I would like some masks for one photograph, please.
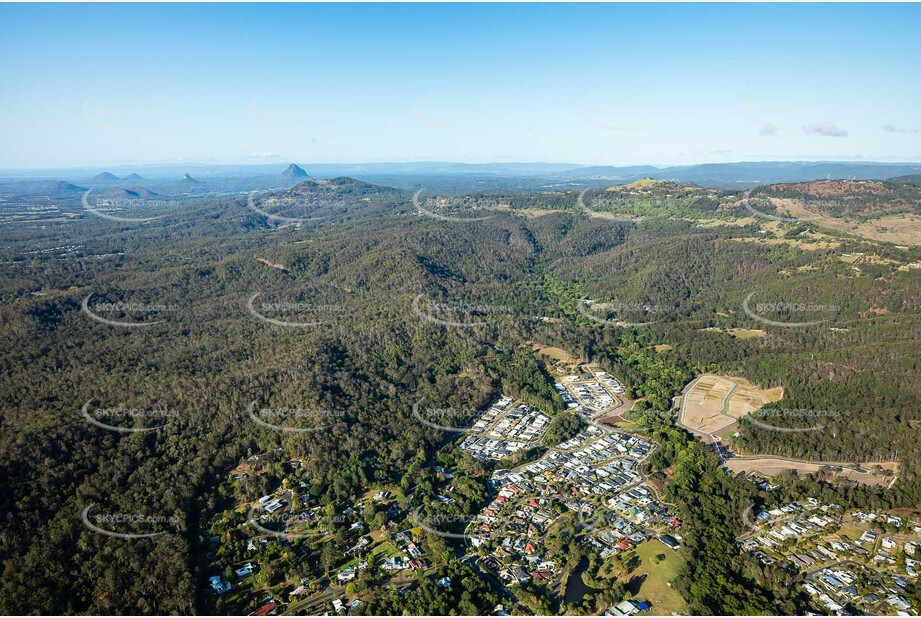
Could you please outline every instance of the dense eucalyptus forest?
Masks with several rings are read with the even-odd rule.
[[[201,613],[209,611],[203,541],[213,516],[234,503],[220,486],[241,461],[276,451],[301,462],[315,499],[336,506],[354,500],[377,482],[424,487],[447,436],[415,421],[412,405],[421,400],[442,408],[479,409],[504,392],[553,415],[564,407],[530,343],[555,346],[595,362],[623,381],[637,413],[651,409],[643,428],[665,446],[651,463],[686,523],[689,558],[679,590],[695,613],[790,613],[804,609],[786,577],[734,554],[742,509],[754,499],[754,485],[726,474],[713,453],[671,422],[672,399],[701,371],[740,375],[763,387],[784,387],[772,424],[794,428],[810,422],[783,410],[824,410],[822,431],[783,432],[744,422],[733,443],[740,453],[773,454],[818,461],[899,462],[898,479],[887,489],[808,478],[790,480],[790,492],[817,491],[847,506],[888,508],[921,505],[921,269],[898,266],[921,261],[921,251],[833,233],[811,222],[785,223],[748,217],[734,193],[668,185],[613,195],[591,192],[563,191],[488,196],[489,206],[465,213],[461,200],[425,203],[434,218],[413,205],[413,193],[342,178],[304,183],[250,207],[248,196],[199,202],[164,212],[134,213],[146,222],[118,222],[88,215],[45,226],[9,226],[2,231],[0,393],[3,521],[0,525],[0,611],[7,613]],[[366,608],[373,613],[490,612],[497,598],[474,573],[447,557],[453,576],[464,580],[464,599],[448,597],[429,582],[409,596],[382,593]],[[297,419],[317,431],[272,431],[247,414],[251,408],[323,410],[326,416]],[[119,523],[122,533],[164,533],[130,540],[95,533],[80,518],[89,512],[147,514],[157,521]],[[861,214],[886,208],[877,194],[863,210],[854,198],[827,209]],[[909,188],[891,191],[897,213],[913,209]],[[469,506],[480,506],[486,495],[482,481],[470,480]],[[240,487],[252,499],[267,490],[255,477]],[[579,431],[562,420],[552,426],[560,439]],[[743,308],[775,322],[806,323],[796,329],[762,322]],[[126,431],[109,431],[87,421],[87,414]],[[737,337],[730,329],[763,330],[758,337]],[[773,189],[778,196],[799,195],[801,187]],[[616,219],[600,216],[605,210],[630,216]],[[858,265],[842,257],[864,255]]]

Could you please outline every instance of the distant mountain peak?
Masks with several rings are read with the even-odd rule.
[[[103,194],[109,197],[134,198],[150,198],[158,196],[158,194],[143,187],[134,186],[130,187],[114,187]]]
[[[98,174],[89,179],[90,181],[99,182],[107,182],[116,181],[120,179],[113,174],[106,171]]]
[[[185,173],[184,175],[184,179],[183,180],[188,183],[201,184],[201,181],[198,180],[192,177],[189,173]]]
[[[141,180],[144,178],[136,173],[132,173],[122,178],[125,180]]]
[[[297,165],[292,163],[287,168],[279,177],[282,179],[307,178],[308,176],[307,172],[304,169]]]
[[[82,192],[87,190],[84,188],[65,181],[59,181],[55,184],[54,189],[58,191],[77,192]]]

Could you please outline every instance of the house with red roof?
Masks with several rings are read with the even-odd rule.
[[[268,615],[272,612],[278,607],[276,602],[273,600],[259,608],[250,614],[250,616],[264,616]]]

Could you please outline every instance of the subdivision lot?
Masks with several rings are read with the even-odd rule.
[[[705,374],[696,379],[686,390],[682,398],[679,414],[679,423],[697,435],[718,433],[730,427],[740,418],[757,410],[766,404],[780,400],[783,395],[783,388],[761,389],[743,378]]]

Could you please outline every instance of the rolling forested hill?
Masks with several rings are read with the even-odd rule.
[[[901,506],[921,504],[921,355],[921,250],[868,240],[808,222],[751,218],[741,205],[741,194],[667,183],[641,184],[583,195],[570,191],[484,197],[472,212],[463,200],[413,202],[413,193],[341,178],[301,183],[287,192],[214,201],[130,215],[147,221],[123,223],[87,215],[49,226],[9,226],[2,233],[0,397],[4,430],[1,437],[0,611],[57,613],[192,613],[203,610],[201,589],[207,584],[198,545],[207,521],[227,503],[215,488],[238,461],[278,449],[302,461],[322,502],[335,505],[361,494],[373,479],[413,484],[443,439],[412,419],[412,405],[421,398],[456,407],[481,407],[501,390],[552,412],[562,405],[526,342],[541,341],[600,362],[651,408],[666,412],[689,379],[701,371],[732,372],[766,387],[785,387],[784,408],[829,411],[825,430],[787,434],[744,423],[736,444],[746,452],[779,454],[823,461],[900,461],[900,476],[889,491],[843,484],[825,488],[844,503]],[[833,217],[917,211],[917,195],[904,185],[843,183],[835,189],[840,206],[823,213]],[[251,403],[269,406],[309,407],[337,412],[327,432],[271,432],[247,419]],[[80,519],[88,507],[111,513],[160,513],[159,536],[124,544],[89,530]],[[87,422],[83,409],[163,410],[157,418],[125,415],[112,424],[151,431],[111,432]],[[788,185],[768,189],[777,198],[800,195],[811,186]],[[727,331],[736,328],[765,331],[763,336],[740,338]],[[803,420],[780,413],[773,422],[793,427]],[[620,328],[605,319],[649,324]],[[287,328],[271,321],[311,323]]]

